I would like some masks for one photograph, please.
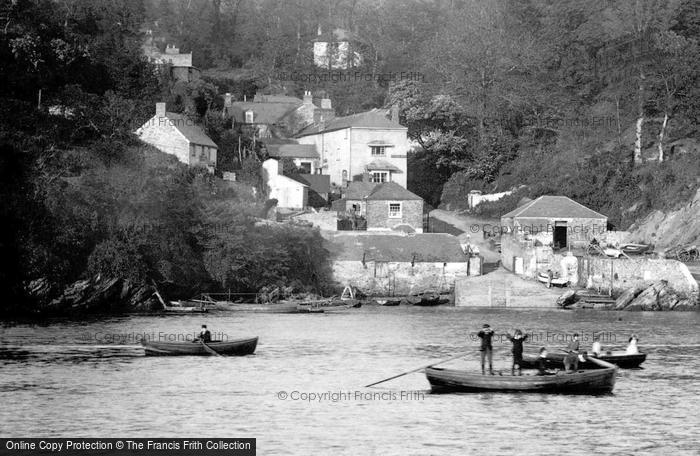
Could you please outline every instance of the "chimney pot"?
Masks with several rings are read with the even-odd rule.
[[[312,104],[313,100],[313,99],[312,95],[310,91],[305,91],[305,93],[303,99],[303,104],[307,105]]]
[[[156,102],[156,117],[160,118],[164,118],[166,115],[166,103],[162,102],[158,102],[157,104]]]

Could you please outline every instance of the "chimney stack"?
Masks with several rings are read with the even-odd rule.
[[[391,121],[397,123],[399,123],[399,107],[396,105],[392,105],[391,110]]]
[[[312,104],[313,100],[313,99],[312,95],[310,91],[305,91],[303,99],[303,104],[308,105]]]
[[[232,98],[231,93],[226,93],[224,99],[224,106],[227,107],[231,107],[232,103]]]
[[[332,109],[332,107],[331,100],[328,98],[322,98],[321,103],[321,109],[328,110]]]
[[[162,102],[158,102],[157,104],[156,102],[156,117],[160,118],[164,118],[166,115],[166,103]]]

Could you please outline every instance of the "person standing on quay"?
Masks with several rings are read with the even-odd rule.
[[[488,358],[489,368],[489,373],[494,376],[492,365],[493,352],[492,339],[494,333],[489,324],[484,324],[482,329],[477,335],[481,340],[481,345],[480,349],[481,353],[481,361],[482,375],[486,374],[485,373],[485,359]]]

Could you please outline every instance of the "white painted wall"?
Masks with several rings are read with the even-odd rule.
[[[332,184],[343,185],[343,171],[347,171],[347,179],[351,180],[354,175],[362,174],[369,163],[376,160],[383,160],[399,168],[402,173],[392,173],[391,180],[406,188],[407,180],[407,154],[411,147],[408,140],[406,128],[392,130],[384,129],[354,128],[345,129],[305,136],[298,139],[299,144],[315,144],[321,157],[322,174],[329,175]],[[393,147],[387,147],[385,156],[381,157],[372,156],[369,143],[373,141],[381,141],[393,145]]]
[[[307,206],[308,198],[308,190],[307,186],[280,174],[280,165],[279,161],[272,159],[267,159],[263,164],[263,174],[267,187],[269,199],[278,199],[278,207],[294,209],[302,209]]]

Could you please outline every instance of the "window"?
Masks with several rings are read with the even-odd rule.
[[[254,122],[254,115],[253,111],[246,111],[245,114],[245,122],[249,124],[255,123]]]
[[[300,164],[298,167],[301,171],[302,174],[311,174],[311,162],[300,162]]]
[[[374,171],[376,172],[372,172],[372,182],[377,183],[389,182],[389,173],[385,171]]]
[[[386,154],[386,147],[384,146],[371,146],[371,155],[374,156],[385,156]]]
[[[389,218],[401,218],[402,216],[401,203],[389,203]]]

